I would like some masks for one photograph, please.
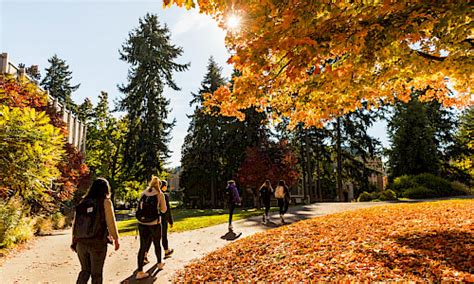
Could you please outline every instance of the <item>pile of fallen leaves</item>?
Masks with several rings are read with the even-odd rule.
[[[315,218],[254,235],[231,244],[188,266],[176,276],[175,282],[208,281],[264,281],[343,280],[376,281],[382,280],[439,281],[474,281],[474,200],[455,200],[425,203],[401,204],[376,207]]]

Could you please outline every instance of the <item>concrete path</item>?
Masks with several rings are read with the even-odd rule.
[[[234,222],[234,231],[241,233],[240,237],[228,233],[227,224],[223,224],[201,229],[178,233],[169,234],[170,246],[175,249],[175,253],[169,258],[165,260],[165,268],[161,271],[156,271],[153,249],[149,250],[151,263],[144,268],[152,273],[153,277],[139,281],[134,280],[134,272],[136,268],[137,254],[139,247],[139,240],[130,236],[121,238],[121,248],[116,253],[110,245],[104,268],[104,283],[164,283],[171,282],[173,275],[194,259],[200,258],[213,251],[224,246],[237,237],[237,239],[249,236],[258,232],[264,231],[281,225],[278,217],[275,212],[272,216],[273,223],[269,225],[263,225],[261,216],[251,218]],[[39,237],[30,244],[28,248],[6,260],[0,268],[0,283],[74,283],[80,270],[80,266],[76,254],[69,249],[71,238],[71,230],[55,232],[52,236]],[[350,210],[388,204],[383,202],[369,203],[317,203],[312,205],[292,207],[284,218],[287,224],[314,217]]]

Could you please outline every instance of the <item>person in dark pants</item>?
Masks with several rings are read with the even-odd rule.
[[[229,225],[228,227],[229,231],[233,231],[232,222],[233,213],[236,206],[236,205],[240,205],[241,201],[241,199],[237,188],[235,184],[235,181],[231,180],[228,181],[227,191],[229,198],[228,202],[229,206]]]
[[[92,185],[81,201],[79,205],[86,200],[97,200],[98,210],[98,221],[102,224],[99,227],[97,236],[89,238],[76,238],[74,232],[82,227],[76,217],[73,226],[73,240],[70,248],[77,253],[81,266],[81,270],[78,276],[76,283],[81,284],[86,284],[91,277],[93,284],[98,284],[103,283],[103,268],[106,256],[109,236],[114,240],[115,250],[119,250],[119,237],[114,214],[113,206],[110,197],[110,187],[108,181],[102,178],[97,178]],[[92,212],[92,207],[90,207],[87,212]]]
[[[263,222],[265,225],[269,220],[269,214],[271,199],[272,194],[273,196],[273,188],[272,188],[270,180],[267,179],[261,187],[260,186],[259,193],[260,199],[264,207]]]
[[[288,210],[289,204],[291,199],[289,189],[286,184],[284,180],[280,180],[278,185],[275,190],[275,196],[278,202],[279,210],[281,221],[283,223],[285,222],[283,217],[286,213]]]
[[[161,187],[161,191],[163,192],[165,199],[167,210],[166,212],[162,214],[162,242],[163,248],[165,252],[165,257],[167,257],[171,255],[174,251],[174,250],[169,248],[168,235],[168,223],[170,228],[174,227],[173,226],[173,220],[171,210],[170,201],[170,197],[169,192],[167,188],[167,182],[163,180],[162,183]]]
[[[153,241],[155,252],[157,259],[157,269],[163,269],[164,264],[161,260],[161,223],[160,212],[165,213],[167,209],[164,195],[159,188],[161,183],[158,177],[153,176],[147,189],[142,194],[140,198],[139,209],[137,209],[137,217],[139,222],[138,227],[140,239],[140,247],[137,259],[138,264],[138,268],[136,276],[136,279],[144,279],[150,275],[142,270],[145,263],[145,256]],[[153,216],[149,217],[147,213],[146,219],[152,219],[152,221],[144,222],[140,221],[139,210],[145,211],[144,208],[148,209],[148,201],[153,205]]]

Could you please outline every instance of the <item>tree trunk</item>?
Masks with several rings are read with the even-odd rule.
[[[341,132],[340,119],[338,116],[337,121],[337,135],[336,139],[337,163],[337,170],[336,168],[337,174],[336,178],[337,180],[337,192],[339,199],[340,202],[344,202],[344,198],[342,186],[342,159],[341,138]]]
[[[310,202],[314,202],[313,186],[312,171],[313,169],[311,161],[310,148],[310,143],[307,131],[305,133],[305,150],[307,165],[306,170],[307,168],[308,188],[308,192],[310,196]],[[306,201],[306,196],[304,196],[304,200]]]
[[[320,139],[318,139],[318,144],[316,150],[316,193],[318,201],[322,201],[323,197],[322,198],[321,181],[321,171],[320,167],[321,161],[320,163],[321,157],[321,150]]]
[[[303,194],[305,199],[307,195],[307,191],[306,174],[306,169],[307,165],[306,164],[303,146],[303,144],[301,144],[300,154],[301,158],[302,173],[303,189]]]

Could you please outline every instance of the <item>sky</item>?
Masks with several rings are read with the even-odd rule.
[[[108,92],[111,106],[123,96],[117,89],[117,85],[125,83],[129,65],[119,60],[119,50],[127,38],[130,31],[138,26],[138,20],[147,13],[157,14],[160,22],[170,28],[172,43],[183,48],[183,55],[176,61],[180,63],[191,63],[190,70],[175,74],[175,80],[182,91],[165,90],[165,96],[171,100],[170,120],[175,118],[177,123],[171,134],[172,138],[169,147],[172,152],[168,164],[169,168],[180,165],[181,149],[190,121],[188,117],[194,110],[188,105],[192,98],[191,93],[198,90],[205,73],[209,57],[213,56],[215,60],[223,69],[224,76],[229,77],[233,67],[225,63],[229,56],[224,44],[225,34],[209,16],[200,14],[195,9],[189,11],[175,7],[163,9],[161,0],[55,0],[51,1],[37,0],[0,0],[0,52],[8,52],[10,61],[16,64],[23,63],[27,66],[38,64],[44,77],[44,68],[49,66],[47,60],[55,54],[66,61],[73,73],[73,84],[82,84],[72,97],[75,102],[79,104],[89,97],[95,105],[101,91]],[[371,134],[381,139],[384,146],[388,147],[385,123],[379,122],[370,129]]]

